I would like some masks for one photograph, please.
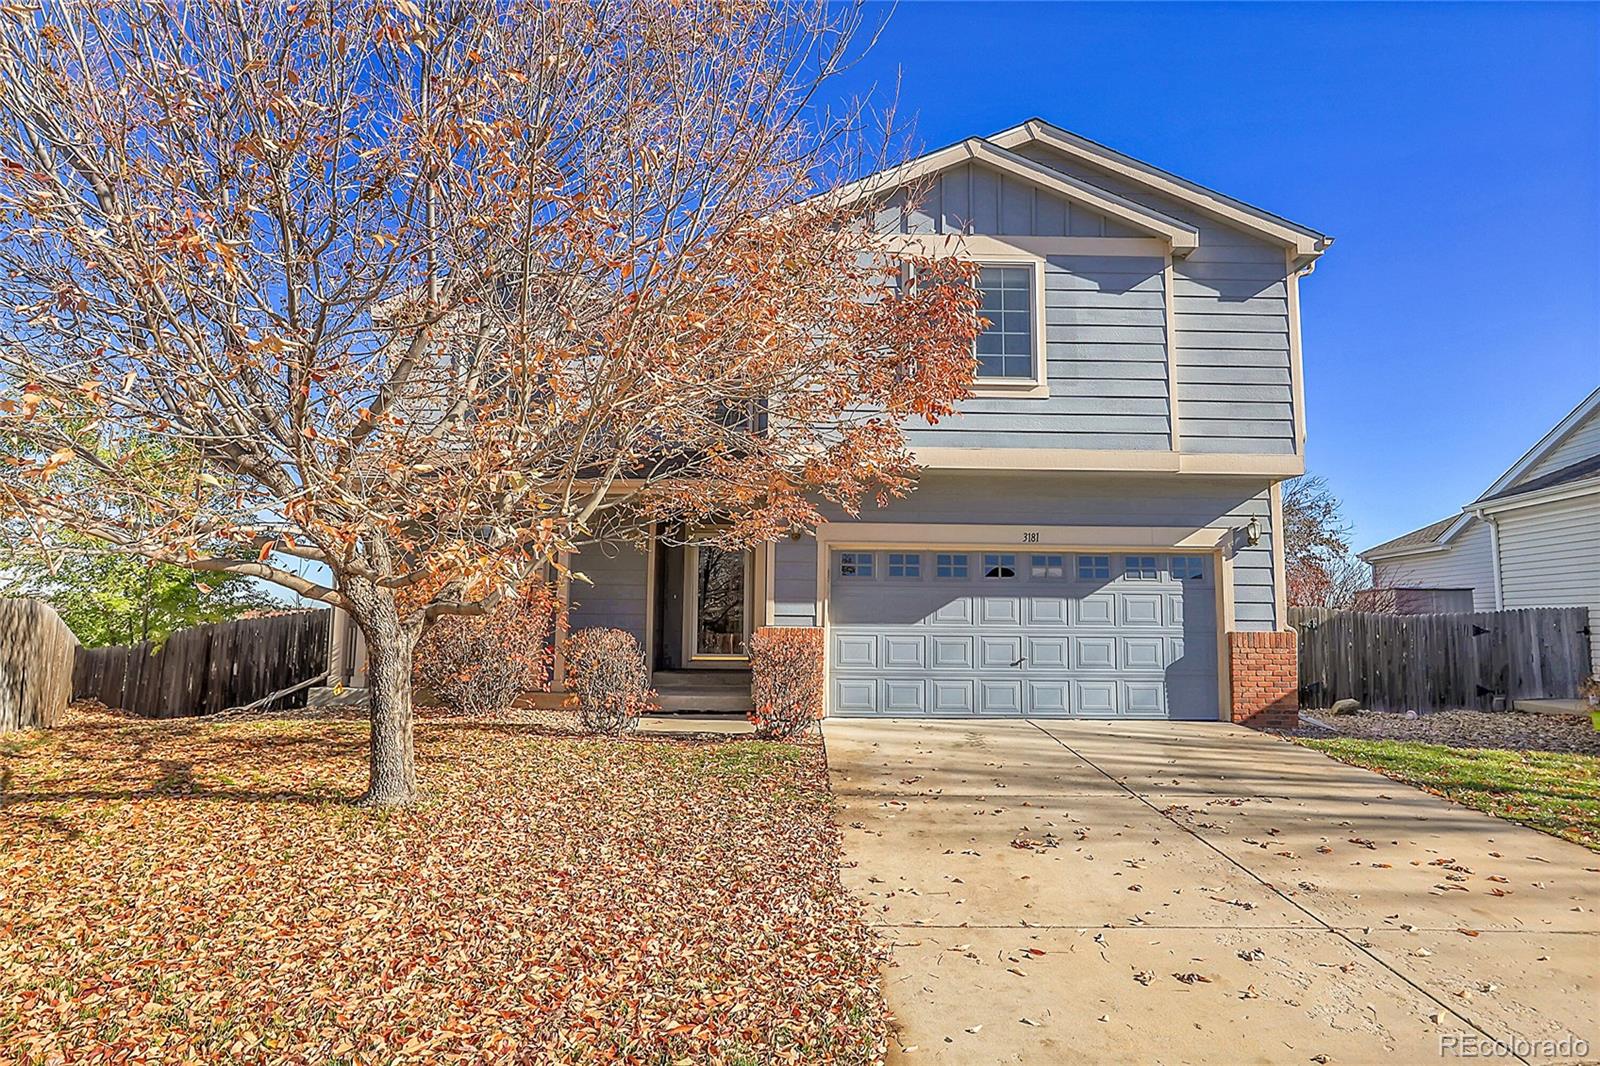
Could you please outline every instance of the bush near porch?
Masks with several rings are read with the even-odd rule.
[[[423,716],[415,738],[426,799],[414,808],[375,812],[350,804],[363,788],[368,735],[361,719],[143,722],[79,709],[56,731],[19,733],[0,741],[0,1046],[22,1063],[89,1058],[267,1062],[492,1061],[766,1063],[876,1062],[885,1048],[885,1016],[876,973],[883,951],[838,880],[838,846],[820,745],[584,738],[509,722]]]
[[[824,630],[816,627],[762,627],[751,637],[750,646],[753,709],[749,717],[760,736],[772,738],[791,738],[824,715],[826,686],[824,658]]]

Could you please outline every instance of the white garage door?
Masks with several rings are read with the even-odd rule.
[[[832,552],[829,615],[831,713],[847,716],[1017,716],[1217,719],[1218,699],[1214,558],[1200,555],[1036,552],[1010,548],[979,551],[893,550]]]

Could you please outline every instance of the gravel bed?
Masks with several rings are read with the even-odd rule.
[[[1307,712],[1302,712],[1302,726],[1287,735],[1315,738],[1343,736],[1440,744],[1460,748],[1489,748],[1557,752],[1600,756],[1600,737],[1587,716],[1463,710],[1432,712],[1412,718],[1403,714],[1363,710],[1354,714],[1335,716],[1325,711],[1312,714],[1325,728],[1307,720]]]

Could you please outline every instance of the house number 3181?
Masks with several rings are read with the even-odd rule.
[[[1022,543],[1027,544],[1034,544],[1039,543],[1040,535],[1038,531],[1028,531],[1022,533]]]

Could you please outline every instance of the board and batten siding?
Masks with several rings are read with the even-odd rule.
[[[1488,524],[1474,518],[1444,551],[1374,562],[1373,567],[1373,585],[1379,588],[1472,589],[1474,611],[1496,610],[1494,579],[1492,534]]]
[[[570,631],[592,627],[605,627],[626,630],[644,643],[646,632],[648,558],[647,554],[628,544],[608,543],[590,546],[572,558],[571,565],[574,572],[588,578],[588,583],[575,576],[571,582]]]
[[[1501,581],[1504,607],[1581,606],[1590,610],[1590,637],[1592,668],[1600,668],[1600,495],[1590,495],[1507,510],[1496,515],[1499,529]]]
[[[868,522],[1010,524],[1085,526],[1208,526],[1241,529],[1255,516],[1263,533],[1254,547],[1239,540],[1233,560],[1233,592],[1236,630],[1271,631],[1276,625],[1272,544],[1277,531],[1272,528],[1268,483],[1237,479],[1157,476],[1130,478],[1108,475],[1083,475],[1031,472],[966,473],[941,471],[924,473],[914,492],[881,510],[862,511],[860,519]],[[782,625],[816,625],[816,543],[810,537],[799,541],[780,541],[776,547],[776,614]],[[835,513],[828,520],[847,527],[849,518]],[[841,544],[848,541],[847,530],[830,532]]]
[[[1531,466],[1512,486],[1549,474],[1583,460],[1600,454],[1600,410],[1590,414],[1567,434],[1553,449],[1538,462]]]
[[[1297,448],[1289,308],[1289,280],[1284,248],[1223,224],[1181,202],[1154,193],[1066,157],[1042,145],[1028,145],[1017,151],[1039,162],[1191,224],[1200,232],[1200,246],[1187,256],[1173,260],[1173,322],[1181,451],[1200,453],[1293,454]]]

